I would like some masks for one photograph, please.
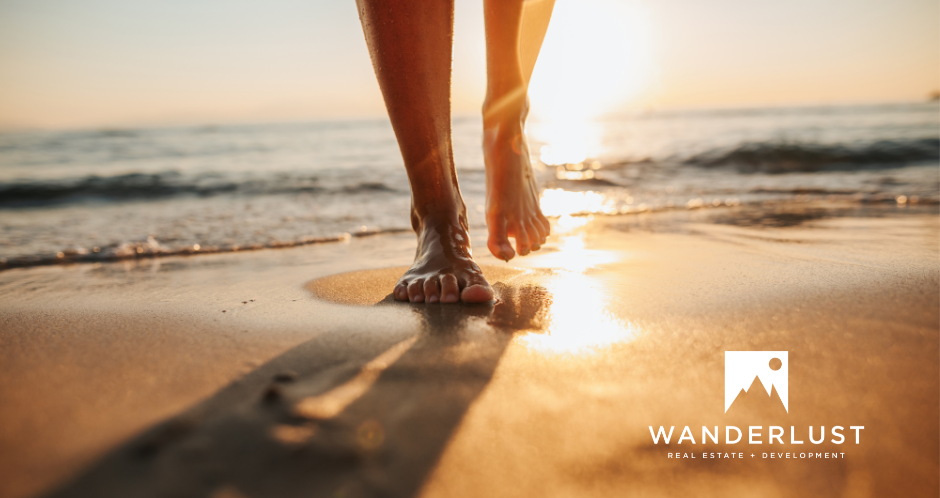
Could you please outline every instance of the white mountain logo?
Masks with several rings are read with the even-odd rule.
[[[788,351],[725,351],[725,413],[729,409],[742,390],[746,393],[756,376],[769,396],[774,388],[788,413]]]

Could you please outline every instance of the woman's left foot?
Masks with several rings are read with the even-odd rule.
[[[472,259],[470,248],[470,239],[466,229],[465,214],[462,210],[460,214],[442,215],[427,215],[423,217],[413,214],[413,223],[418,239],[418,245],[414,262],[404,275],[400,278],[393,291],[396,300],[431,304],[438,303],[484,303],[494,300],[494,293],[479,267]]]

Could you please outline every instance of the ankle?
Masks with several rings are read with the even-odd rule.
[[[526,92],[524,88],[520,88],[513,91],[496,93],[489,90],[482,108],[482,112],[484,123],[484,127],[490,127],[508,123],[515,123],[524,124],[528,114],[529,108],[529,100]]]
[[[467,214],[466,209],[462,201],[456,206],[448,206],[439,208],[432,206],[425,206],[424,209],[417,209],[413,206],[411,212],[412,227],[416,233],[421,234],[430,229],[435,228],[439,228],[446,225],[457,227],[465,231],[468,229]]]

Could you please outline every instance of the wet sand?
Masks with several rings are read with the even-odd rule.
[[[474,233],[479,259],[501,299],[493,306],[447,306],[394,303],[387,294],[413,252],[412,236],[405,234],[356,239],[348,243],[259,252],[11,270],[0,273],[0,496],[209,496],[214,497],[375,496],[936,496],[940,482],[940,252],[937,207],[778,206],[755,209],[733,208],[622,217],[561,219],[548,245],[536,255],[504,264],[483,253],[483,233]],[[724,350],[783,350],[789,352],[789,413],[769,399],[750,396],[724,413]],[[845,443],[811,444],[806,434],[809,426],[844,426]],[[677,428],[670,444],[652,442],[649,427]],[[786,427],[786,444],[767,443],[770,425]],[[701,426],[719,427],[720,443],[702,443]],[[724,426],[744,429],[741,443],[724,443]],[[762,453],[814,453],[814,458],[768,459]],[[762,445],[747,444],[748,426],[762,426]],[[697,443],[675,441],[688,425]],[[850,426],[863,426],[858,445]],[[815,458],[816,453],[840,453],[839,458]],[[696,458],[669,458],[668,453],[694,454]],[[803,444],[790,444],[790,426]],[[730,458],[706,459],[703,454],[728,454]]]

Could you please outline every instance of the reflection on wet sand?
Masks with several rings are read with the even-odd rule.
[[[594,218],[587,216],[577,217],[565,216],[556,220],[556,240],[543,252],[535,255],[526,261],[528,268],[543,269],[539,274],[546,308],[546,316],[539,326],[518,337],[517,342],[535,350],[547,353],[588,353],[615,343],[628,341],[639,333],[636,327],[624,319],[615,316],[609,311],[610,302],[615,296],[605,288],[605,282],[585,274],[587,270],[602,265],[617,262],[630,255],[626,252],[589,249],[586,245],[586,227]]]
[[[601,283],[584,274],[565,270],[556,270],[548,281],[546,288],[546,297],[550,303],[544,328],[519,337],[518,341],[527,347],[547,353],[584,353],[616,343],[628,341],[638,333],[635,327],[612,314],[607,307],[610,295],[605,292]]]

